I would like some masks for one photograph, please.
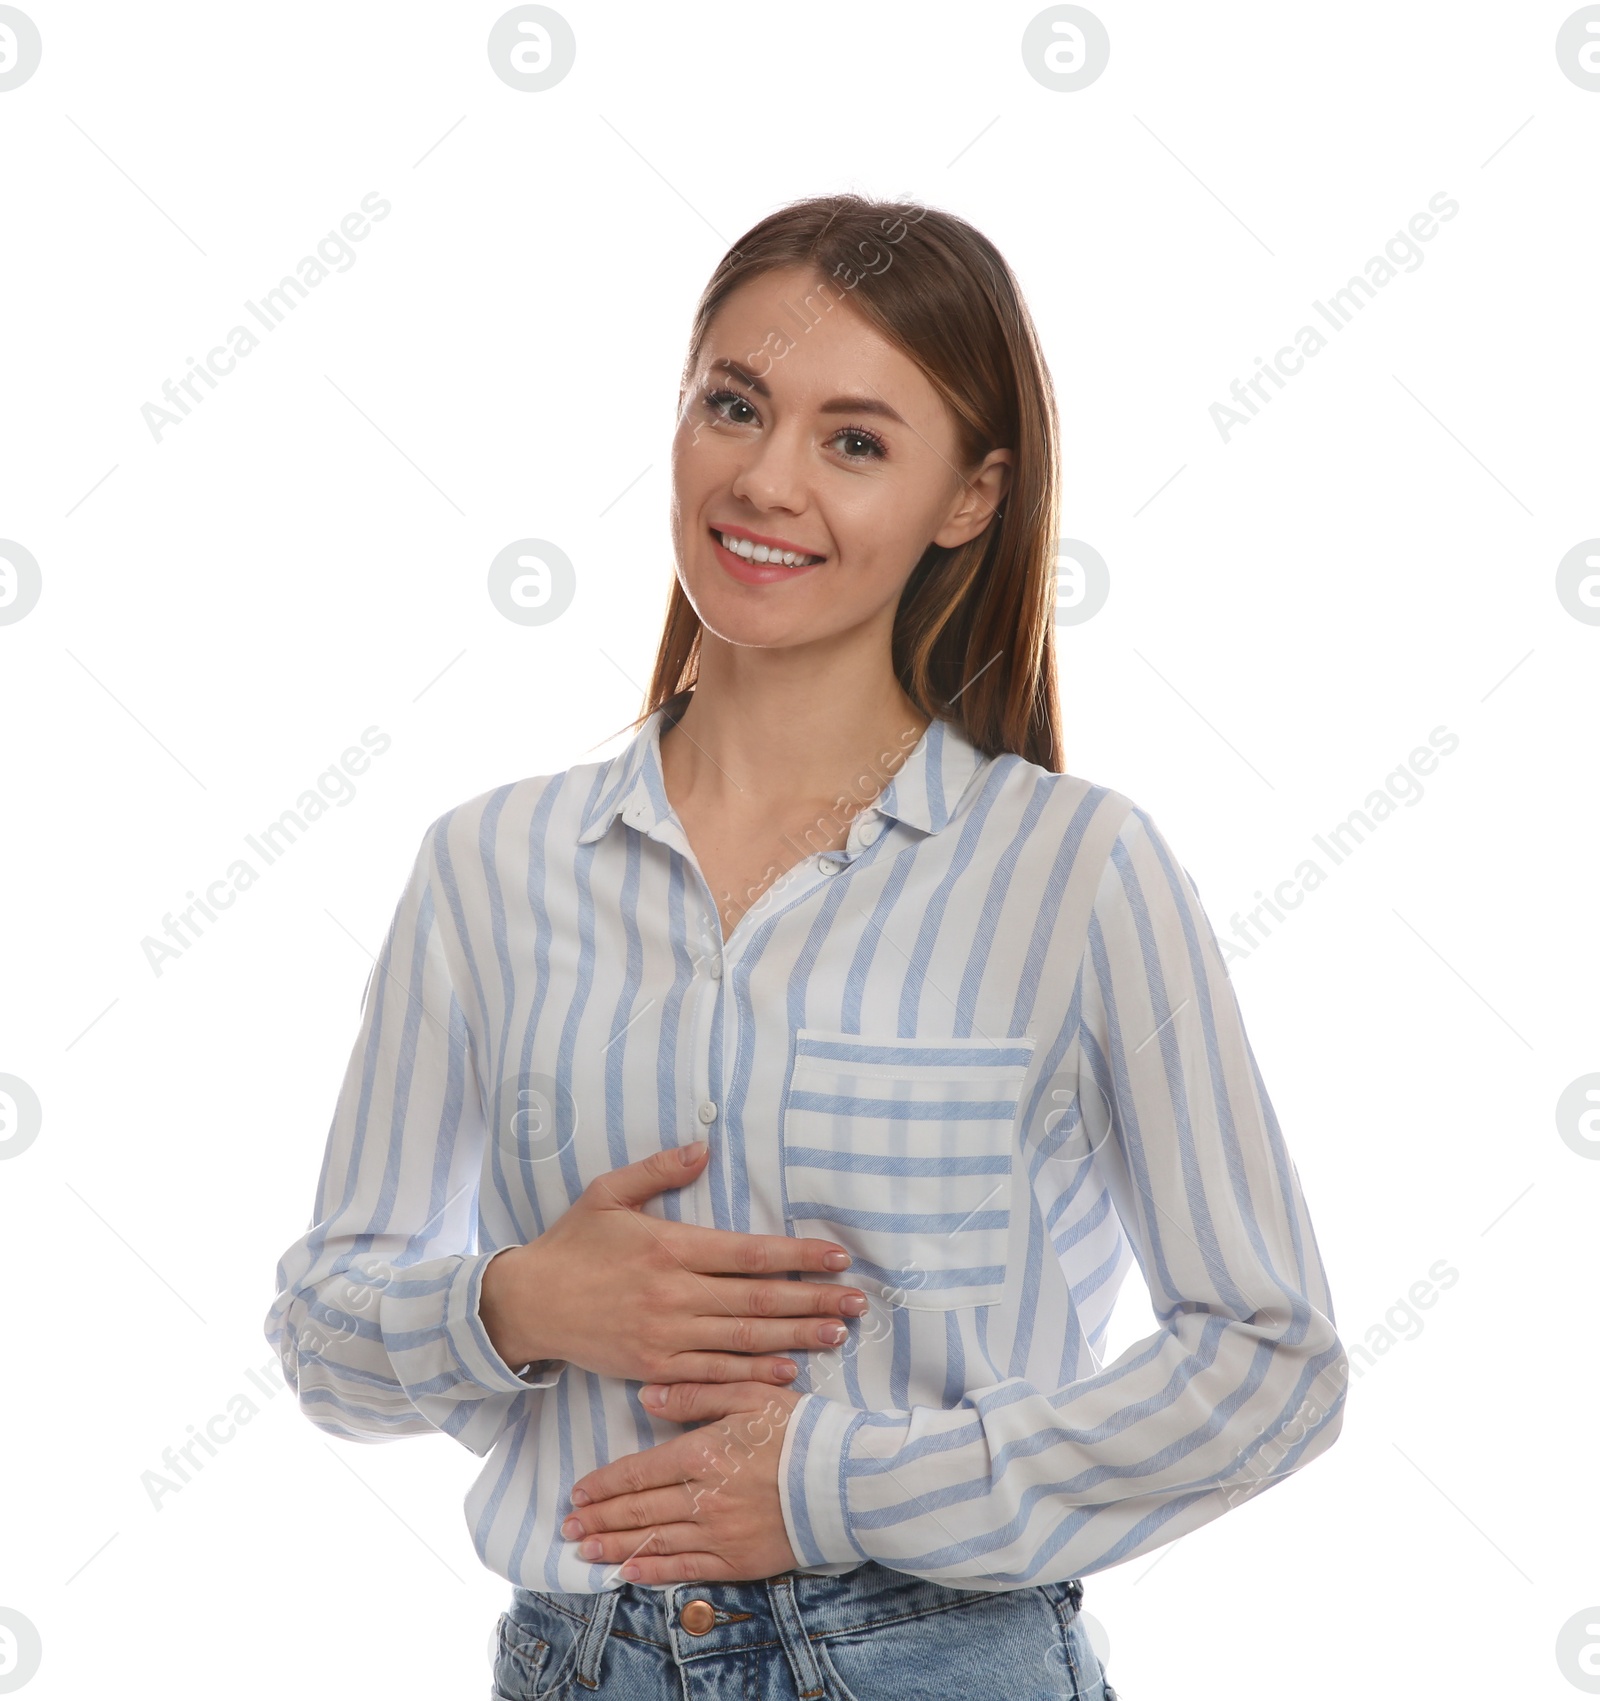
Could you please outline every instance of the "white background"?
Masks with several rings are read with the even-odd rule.
[[[367,973],[426,823],[477,791],[611,753],[639,704],[669,587],[668,445],[692,304],[724,248],[782,201],[835,188],[921,198],[972,219],[1011,260],[1037,319],[1062,400],[1067,532],[1100,550],[1112,575],[1105,609],[1060,634],[1068,765],[1150,810],[1191,872],[1219,935],[1442,725],[1460,746],[1233,974],[1259,1062],[1306,1190],[1347,1343],[1395,1340],[1353,1383],[1342,1437],[1325,1459],[1157,1555],[1086,1580],[1121,1698],[1576,1695],[1555,1659],[1560,1627],[1600,1599],[1594,1560],[1594,1228],[1600,1168],[1559,1138],[1554,1106],[1569,1082],[1597,1070],[1594,758],[1599,634],[1557,600],[1556,562],[1599,529],[1594,318],[1599,99],[1560,73],[1554,38],[1570,4],[1096,5],[1112,39],[1107,72],[1076,94],[1042,87],[1019,52],[1034,6],[565,5],[578,59],[557,88],[523,94],[492,74],[485,43],[501,5],[28,6],[45,49],[38,73],[0,98],[5,401],[0,413],[0,530],[40,562],[38,607],[0,632],[5,888],[0,920],[0,1067],[38,1093],[43,1131],[0,1169],[6,1411],[0,1603],[37,1625],[45,1654],[28,1701],[118,1693],[474,1696],[487,1690],[486,1640],[510,1587],[477,1565],[459,1506],[478,1461],[444,1437],[366,1449],[324,1440],[282,1392],[157,1510],[142,1477],[274,1364],[261,1330],[279,1254],[304,1228]],[[357,787],[158,977],[140,946],[373,725],[393,739]],[[139,413],[374,189],[393,213],[159,444]],[[1207,410],[1267,357],[1442,190],[1461,209],[1358,317],[1225,444]],[[577,568],[576,600],[554,625],[514,626],[488,600],[487,563],[516,537],[557,541]],[[1112,1352],[1154,1325],[1136,1273],[1122,1295]],[[1460,1276],[1428,1311],[1389,1312],[1442,1259]]]

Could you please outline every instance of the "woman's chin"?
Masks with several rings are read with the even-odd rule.
[[[826,635],[814,609],[800,607],[797,601],[762,588],[740,585],[722,576],[722,584],[709,583],[695,574],[682,583],[685,595],[705,630],[732,645],[778,647],[809,642]],[[828,629],[837,629],[837,610],[829,610]]]

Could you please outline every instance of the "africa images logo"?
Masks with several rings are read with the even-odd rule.
[[[1379,254],[1367,260],[1362,274],[1353,275],[1325,301],[1313,299],[1312,309],[1335,334],[1344,331],[1376,295],[1402,272],[1416,272],[1427,257],[1420,245],[1436,237],[1440,224],[1455,218],[1460,204],[1440,190],[1431,197],[1427,210],[1414,214],[1403,231],[1396,231]],[[1309,322],[1294,332],[1293,345],[1282,345],[1269,360],[1256,356],[1257,371],[1244,380],[1234,379],[1229,394],[1236,406],[1214,401],[1208,411],[1226,446],[1237,427],[1250,424],[1274,395],[1265,386],[1269,381],[1279,392],[1287,388],[1287,380],[1303,372],[1307,360],[1327,348],[1330,338]]]

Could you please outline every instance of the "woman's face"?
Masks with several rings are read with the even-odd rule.
[[[963,478],[954,417],[920,369],[853,310],[846,290],[805,268],[790,268],[748,280],[727,299],[712,322],[682,406],[673,446],[673,530],[680,583],[706,629],[734,644],[774,647],[825,640],[877,620],[890,629],[901,590],[929,543],[956,546],[980,532],[1003,495],[1010,453],[999,449]],[[725,539],[803,554],[799,566],[730,553]]]

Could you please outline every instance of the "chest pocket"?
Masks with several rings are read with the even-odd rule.
[[[881,1039],[804,1028],[799,1032],[783,1120],[783,1160],[787,1215],[794,1234],[835,1240],[849,1250],[855,1262],[844,1280],[884,1286],[892,1303],[938,1311],[996,1303],[1004,1290],[1010,1224],[1016,1113],[1035,1039]]]

